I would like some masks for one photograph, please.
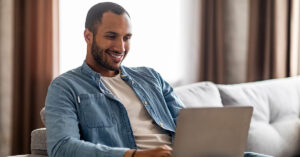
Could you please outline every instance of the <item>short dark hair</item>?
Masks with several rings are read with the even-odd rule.
[[[90,9],[87,14],[85,24],[85,28],[89,29],[94,35],[97,33],[97,25],[100,24],[101,24],[102,17],[104,13],[110,11],[116,14],[121,15],[125,13],[130,17],[128,13],[123,7],[118,4],[111,2],[103,2],[99,3],[90,8]]]

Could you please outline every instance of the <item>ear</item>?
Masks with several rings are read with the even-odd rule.
[[[84,33],[84,37],[87,44],[92,44],[93,40],[93,33],[87,29],[85,29]]]

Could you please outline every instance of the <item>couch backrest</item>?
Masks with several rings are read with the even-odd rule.
[[[210,107],[212,106],[221,107],[223,106],[221,100],[221,99],[217,86],[211,82],[199,82],[201,83],[196,83],[183,86],[175,88],[174,90],[176,94],[182,101],[186,108],[187,107],[203,107],[207,106]]]
[[[300,77],[294,77],[290,78],[278,79],[264,81],[231,85],[217,85],[221,96],[222,102],[224,106],[253,106],[254,110],[253,114],[248,138],[247,151],[251,151],[277,156],[288,157],[298,155],[300,154],[300,122],[299,118],[300,108]]]

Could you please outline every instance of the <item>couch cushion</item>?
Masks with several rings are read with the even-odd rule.
[[[222,104],[220,95],[216,85],[210,82],[199,82],[201,83],[196,83],[183,86],[175,88],[174,90],[177,96],[182,100],[183,104],[187,107],[203,107],[207,106],[211,107],[212,106],[220,107],[224,106]]]
[[[46,128],[42,128],[34,130],[31,133],[31,152],[32,154],[41,155],[47,155],[47,151],[46,138]]]
[[[300,122],[299,118],[300,102],[300,77],[289,78],[272,80],[232,85],[218,85],[219,90],[222,100],[223,106],[253,106],[254,110],[249,132],[248,141],[246,151],[250,151],[267,154],[275,156],[284,156],[286,157],[298,155],[300,154]]]

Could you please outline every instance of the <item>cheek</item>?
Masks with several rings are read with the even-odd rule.
[[[102,40],[104,39],[100,40],[97,42],[97,45],[103,49],[104,49],[104,50],[109,48],[113,45],[111,41],[107,40]]]
[[[130,48],[130,42],[126,42],[125,47],[125,48],[128,52]]]

